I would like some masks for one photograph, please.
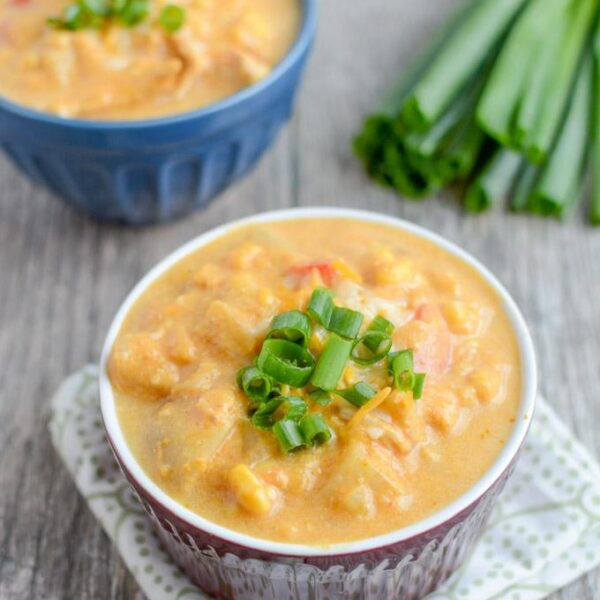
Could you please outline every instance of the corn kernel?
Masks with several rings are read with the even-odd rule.
[[[457,278],[454,274],[445,272],[436,272],[432,274],[431,278],[436,288],[441,291],[455,296],[460,292],[460,285]]]
[[[458,301],[443,304],[442,310],[449,327],[453,333],[461,335],[473,335],[477,333],[480,323],[480,316],[477,307]]]
[[[395,258],[397,259],[376,263],[374,274],[375,283],[381,285],[392,285],[404,282],[413,278],[415,273],[411,262],[407,259]]]
[[[231,253],[231,263],[234,268],[241,269],[246,269],[256,264],[264,255],[264,248],[257,244],[249,242],[243,244]]]
[[[499,393],[501,386],[501,375],[497,371],[489,370],[479,370],[472,373],[469,378],[476,392],[477,396],[481,402],[486,403],[494,399]]]
[[[428,422],[442,432],[448,432],[452,430],[459,420],[460,414],[460,409],[458,405],[456,396],[449,392],[443,392],[441,391],[435,394],[434,402],[428,408],[427,414]]]
[[[332,262],[332,266],[341,276],[351,280],[357,283],[362,283],[363,279],[361,275],[344,261],[340,259],[334,259]]]
[[[277,303],[277,299],[268,288],[261,288],[258,292],[258,298],[259,302],[262,306],[269,307],[273,306]]]
[[[387,262],[394,260],[394,254],[389,248],[385,247],[379,247],[376,251],[374,257],[376,261]]]
[[[324,336],[316,332],[311,335],[311,337],[309,341],[309,345],[310,349],[314,352],[319,353],[323,350],[325,343]]]
[[[345,369],[343,375],[344,382],[349,386],[353,385],[357,380],[357,375],[356,370],[352,364],[349,364]]]
[[[223,277],[221,269],[217,265],[209,263],[202,266],[194,275],[194,282],[199,286],[205,288],[216,286],[222,281]]]
[[[230,470],[228,479],[230,485],[236,496],[238,502],[245,510],[258,515],[266,514],[271,508],[273,503],[272,494],[269,494],[267,488],[247,466],[243,464],[238,464]]]

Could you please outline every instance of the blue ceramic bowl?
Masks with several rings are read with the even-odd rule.
[[[167,117],[140,121],[98,121],[63,118],[31,110],[0,99],[0,145],[21,170],[72,205],[96,218],[136,225],[159,223],[182,216],[207,204],[212,198],[250,170],[274,139],[281,127],[290,117],[296,92],[316,30],[316,0],[303,0],[303,22],[296,41],[286,56],[264,80],[208,107]]]

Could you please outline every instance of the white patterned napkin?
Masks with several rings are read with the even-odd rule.
[[[536,600],[551,593],[600,563],[600,467],[564,426],[545,402],[540,399],[529,435],[516,470],[505,490],[476,549],[459,570],[441,589],[430,596],[430,600],[484,600],[490,599]],[[157,539],[150,522],[117,466],[104,437],[97,391],[97,368],[89,365],[67,379],[53,397],[50,427],[53,443],[91,509],[119,550],[125,562],[150,600],[207,599],[206,595],[197,589],[175,565]]]

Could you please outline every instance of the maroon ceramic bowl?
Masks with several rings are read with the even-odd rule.
[[[185,245],[160,263],[145,276],[125,300],[111,325],[102,354],[100,381],[101,408],[108,438],[117,460],[157,528],[159,535],[176,562],[181,566],[192,580],[208,593],[219,598],[242,600],[321,600],[330,599],[409,600],[421,598],[434,589],[456,569],[474,545],[500,492],[513,469],[533,414],[536,393],[537,375],[533,345],[525,323],[513,300],[491,273],[470,255],[437,235],[415,225],[382,215],[345,209],[307,208],[267,213],[223,226],[202,235]],[[346,218],[385,224],[425,238],[474,267],[496,291],[512,324],[519,345],[522,380],[521,402],[514,429],[495,462],[477,483],[449,505],[413,525],[382,535],[358,541],[324,546],[316,538],[311,545],[282,543],[251,537],[216,524],[192,512],[167,495],[142,470],[125,441],[116,413],[113,391],[107,374],[107,361],[115,339],[130,308],[151,283],[187,254],[228,233],[233,228],[248,223],[317,218]]]

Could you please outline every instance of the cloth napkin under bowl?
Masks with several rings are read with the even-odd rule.
[[[540,398],[527,441],[514,474],[501,496],[484,533],[474,551],[458,571],[437,591],[429,596],[428,600],[536,600],[544,597],[600,564],[600,467],[561,422],[548,405]],[[192,584],[173,562],[157,539],[150,522],[115,462],[104,436],[99,404],[96,366],[87,366],[65,380],[52,400],[52,414],[49,426],[54,445],[90,508],[118,549],[124,561],[150,600],[205,599],[209,598]]]

